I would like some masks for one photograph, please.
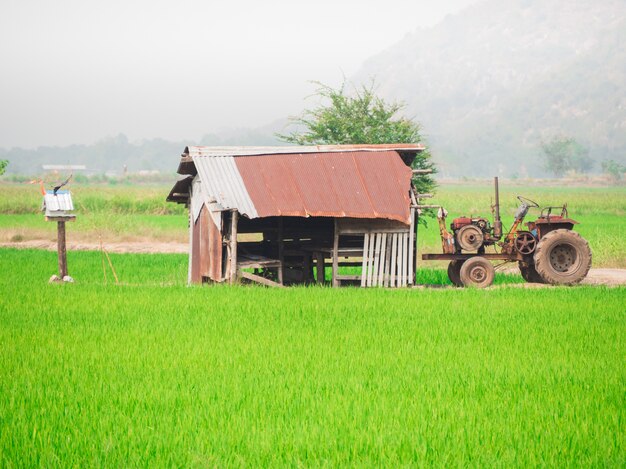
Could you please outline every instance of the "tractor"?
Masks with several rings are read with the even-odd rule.
[[[518,194],[519,205],[513,223],[507,233],[503,233],[500,213],[498,177],[494,179],[495,193],[495,203],[492,207],[493,217],[493,224],[485,217],[460,217],[452,220],[449,232],[446,226],[447,211],[442,207],[438,207],[438,218],[443,254],[423,254],[422,260],[449,260],[448,277],[455,286],[472,286],[482,288],[490,286],[493,282],[495,275],[495,269],[491,261],[503,261],[500,265],[511,262],[517,262],[522,276],[527,282],[557,285],[573,285],[585,278],[591,266],[592,255],[588,242],[572,229],[579,223],[569,217],[566,204],[558,207],[550,206],[542,208],[535,202]],[[525,219],[531,209],[539,209],[539,217],[524,224]],[[487,248],[491,248],[493,252],[486,252]]]

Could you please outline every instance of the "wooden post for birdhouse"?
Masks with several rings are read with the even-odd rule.
[[[44,197],[42,209],[45,213],[45,217],[46,221],[50,221],[57,222],[57,246],[58,258],[59,278],[62,280],[68,276],[68,271],[66,249],[66,222],[75,220],[76,216],[72,213],[74,209],[70,191],[56,191],[44,191]],[[71,278],[66,281],[72,281]]]
[[[66,238],[65,221],[57,221],[57,233],[58,255],[59,276],[62,279],[68,275],[67,263],[66,252]]]

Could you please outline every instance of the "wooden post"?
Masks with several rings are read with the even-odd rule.
[[[339,237],[338,224],[336,219],[334,219],[334,237],[332,257],[332,287],[339,287],[339,280],[337,279],[338,271],[338,257]]]
[[[409,254],[408,265],[410,270],[409,275],[408,281],[409,285],[413,285],[414,283],[416,271],[416,262],[417,252],[416,248],[415,225],[415,215],[416,209],[412,207],[410,211],[409,246],[408,244]]]
[[[232,214],[231,220],[230,241],[230,283],[232,284],[236,283],[238,271],[237,270],[237,232],[238,216],[238,211],[234,210],[230,213]]]
[[[316,255],[316,261],[317,283],[322,285],[325,281],[325,257],[323,252],[317,250]]]
[[[313,277],[312,272],[312,258],[310,254],[306,253],[305,253],[303,257],[303,282],[306,284],[310,284]]]
[[[417,209],[412,209],[412,217],[414,228],[413,226],[414,232],[414,247],[413,245],[414,252],[413,265],[414,283],[416,283],[415,277],[417,272],[418,254],[418,231],[419,215]]]
[[[65,221],[57,221],[58,232],[58,236],[57,240],[58,244],[58,262],[60,278],[62,279],[68,275],[67,263],[66,254],[66,238]]]
[[[369,241],[370,235],[366,232],[364,235],[364,243],[362,260],[361,283],[361,287],[366,287],[367,271],[369,264],[368,258],[369,254]]]
[[[278,255],[280,263],[277,274],[278,274],[278,283],[283,285],[284,260],[284,241],[283,218],[278,216]]]
[[[189,233],[188,260],[188,279],[187,284],[191,286],[192,280],[192,276],[193,250],[193,227],[194,223],[192,210],[191,209],[190,204],[188,204]]]

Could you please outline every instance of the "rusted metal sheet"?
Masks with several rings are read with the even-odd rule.
[[[208,245],[209,262],[208,277],[213,280],[219,282],[223,281],[222,272],[222,236],[219,228],[214,222],[212,217],[208,216]]]
[[[313,216],[367,218],[382,218],[400,221],[408,225],[410,221],[410,205],[409,192],[412,170],[406,166],[396,151],[344,151],[324,153],[273,154],[256,157],[241,156],[234,159],[246,189],[259,217],[276,216]]]
[[[209,252],[210,248],[209,229],[209,223],[210,217],[208,213],[208,209],[203,204],[198,221],[200,234],[199,257],[199,265],[201,277],[209,277],[210,267],[210,256]]]
[[[222,282],[222,235],[220,231],[210,215],[206,205],[203,205],[198,220],[193,227],[198,229],[193,233],[198,236],[197,249],[198,264],[197,268],[198,272],[197,276],[198,282],[201,282],[203,277],[206,277],[217,282]]]

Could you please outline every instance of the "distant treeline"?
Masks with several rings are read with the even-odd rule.
[[[0,160],[9,160],[6,170],[8,174],[39,175],[44,172],[42,165],[85,165],[88,174],[113,172],[123,175],[125,166],[128,172],[148,171],[175,172],[181,153],[187,145],[274,145],[281,144],[276,139],[272,128],[262,128],[258,130],[234,130],[225,132],[220,135],[208,134],[198,141],[174,142],[156,138],[133,143],[123,134],[103,139],[91,145],[43,146],[33,149],[14,148],[10,149],[0,149]]]

